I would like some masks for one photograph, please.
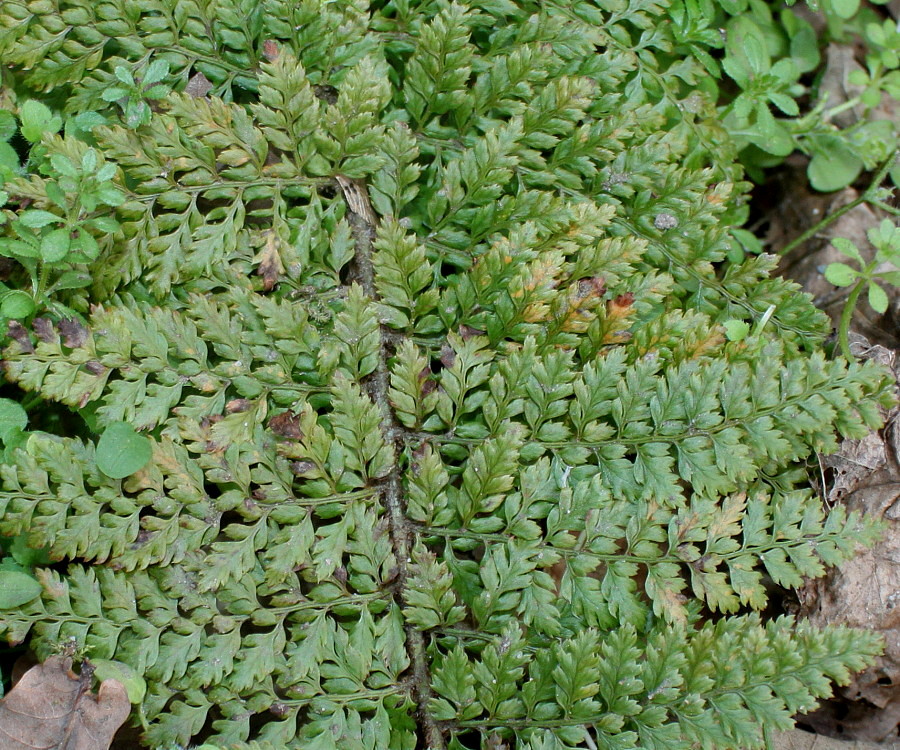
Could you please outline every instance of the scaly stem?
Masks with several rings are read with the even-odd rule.
[[[368,379],[366,390],[382,414],[382,429],[385,439],[393,446],[394,464],[390,472],[382,481],[382,495],[397,563],[399,586],[397,601],[402,607],[402,589],[408,574],[407,569],[412,547],[411,532],[403,510],[400,450],[406,429],[395,419],[389,400],[390,374],[387,366],[391,337],[383,326],[381,332],[380,354],[376,370]],[[358,280],[366,295],[373,300],[378,300],[374,269],[371,256],[377,220],[373,212],[363,183],[338,176],[337,181],[348,207],[348,220],[354,235]],[[445,750],[446,744],[440,727],[427,709],[432,696],[425,640],[423,634],[414,626],[406,625],[406,643],[411,665],[413,691],[418,707],[418,718],[429,750]]]

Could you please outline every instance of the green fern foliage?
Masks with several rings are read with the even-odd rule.
[[[759,617],[773,586],[791,587],[846,559],[879,529],[839,507],[826,514],[805,486],[805,460],[879,424],[879,407],[891,402],[887,380],[874,366],[827,359],[820,351],[826,319],[762,256],[726,263],[747,188],[726,136],[713,120],[683,116],[698,62],[673,63],[666,1],[548,2],[345,2],[260,0],[7,0],[0,10],[0,53],[11,70],[11,101],[42,98],[74,124],[34,140],[24,165],[6,181],[2,251],[18,261],[10,279],[35,297],[36,313],[10,316],[1,361],[8,390],[27,391],[31,411],[53,405],[63,417],[4,433],[0,532],[48,549],[54,565],[36,570],[43,594],[0,619],[9,641],[29,641],[42,657],[71,640],[90,658],[120,660],[145,678],[148,690],[134,714],[150,747],[201,739],[234,750],[408,749],[750,748],[869,662],[880,646],[873,635]],[[99,435],[124,421],[150,445],[150,460],[124,479],[104,473]],[[125,77],[135,85],[157,59],[150,117],[130,121],[104,91]],[[45,247],[56,221],[97,251],[37,257],[21,248]],[[759,323],[750,337],[729,342],[723,323]],[[95,170],[108,200],[84,198]]]

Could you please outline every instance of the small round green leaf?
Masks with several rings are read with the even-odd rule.
[[[785,94],[777,92],[773,92],[769,94],[769,100],[784,113],[791,116],[795,116],[799,114],[799,109],[795,100],[789,96]]]
[[[0,440],[5,440],[6,435],[11,431],[18,429],[23,429],[27,426],[28,420],[28,415],[22,406],[17,402],[11,399],[4,398],[0,398]]]
[[[119,661],[100,659],[92,659],[91,663],[94,667],[94,675],[101,683],[108,679],[113,679],[121,683],[126,689],[130,702],[136,705],[142,703],[146,693],[146,682],[132,667]]]
[[[900,249],[900,227],[896,226],[890,219],[884,219],[878,227],[873,227],[867,231],[867,236],[870,242],[878,249],[895,251]]]
[[[42,238],[40,248],[40,253],[43,260],[50,263],[59,261],[66,257],[69,251],[71,244],[71,238],[69,229],[61,228],[50,232]]]
[[[81,163],[81,168],[83,172],[88,173],[96,171],[97,165],[97,153],[93,148],[89,148],[82,156]]]
[[[870,282],[868,290],[868,300],[871,307],[877,312],[883,314],[887,310],[889,302],[888,297],[884,290],[874,282]]]
[[[790,47],[791,58],[803,73],[811,71],[818,67],[820,60],[820,55],[817,36],[812,26],[806,21],[800,21],[799,17],[791,15],[797,20],[798,27],[795,33],[791,36]]]
[[[17,320],[26,318],[33,313],[35,309],[35,305],[31,296],[25,292],[20,290],[11,290],[0,295],[0,316]]]
[[[97,196],[100,201],[110,206],[119,206],[125,201],[125,194],[110,185],[102,185],[97,192]]]
[[[35,100],[27,100],[22,104],[19,114],[21,122],[20,132],[26,140],[32,143],[39,141],[45,132],[52,133],[58,132],[62,125],[62,118],[55,114],[44,104]]]
[[[807,175],[814,189],[823,192],[829,192],[843,188],[851,184],[860,173],[863,167],[863,161],[847,150],[838,148],[839,149],[823,150],[819,151],[814,154],[807,168]]]
[[[107,120],[103,115],[95,112],[84,112],[78,115],[67,117],[65,124],[65,135],[91,143],[90,131],[96,126],[106,124]]]
[[[0,610],[9,610],[20,606],[36,598],[42,592],[42,586],[35,578],[28,574],[20,571],[0,569]]]
[[[67,202],[65,193],[57,182],[47,182],[45,188],[48,198],[55,204],[63,210],[67,210]]]
[[[867,86],[870,80],[868,73],[862,69],[857,69],[850,72],[847,77],[847,82],[855,86]]]
[[[98,468],[109,477],[119,479],[129,476],[144,467],[151,458],[152,450],[150,441],[147,437],[136,432],[130,424],[123,422],[116,422],[111,424],[106,428],[98,442],[96,450],[96,460]]]
[[[37,243],[33,245],[23,241],[0,237],[0,255],[7,257],[22,258],[38,258],[39,256]]]
[[[165,97],[169,92],[169,87],[162,84],[158,84],[150,87],[143,93],[144,97],[150,99],[157,99]]]
[[[784,124],[773,117],[766,104],[760,103],[756,108],[756,121],[752,127],[747,129],[746,133],[751,142],[759,148],[768,153],[777,156],[786,156],[794,150],[794,141],[790,133]]]
[[[828,281],[836,286],[847,286],[853,283],[860,274],[857,270],[841,262],[830,263],[826,268],[824,275]]]
[[[860,0],[831,0],[831,4],[836,14],[843,19],[848,19],[854,16],[860,8]]]
[[[5,448],[0,459],[4,463],[14,463],[11,459],[13,451],[24,444],[27,438],[30,433],[24,430],[17,428],[12,428],[5,433],[4,440]]]
[[[13,538],[9,548],[9,553],[14,560],[20,565],[27,569],[51,563],[47,548],[34,548],[28,545],[27,534],[19,534]]]
[[[729,231],[732,236],[740,245],[745,252],[755,255],[760,254],[765,250],[759,238],[751,232],[744,229],[734,228]]]

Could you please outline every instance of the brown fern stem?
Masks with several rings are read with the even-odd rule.
[[[389,401],[390,378],[387,365],[389,350],[397,336],[381,326],[380,351],[376,370],[362,385],[382,413],[381,427],[385,438],[392,446],[394,461],[391,471],[382,481],[382,495],[387,514],[392,544],[397,559],[398,581],[395,596],[402,607],[402,594],[407,576],[407,566],[411,551],[411,531],[404,513],[400,464],[401,446],[408,437],[406,429],[396,420]],[[377,219],[372,210],[364,183],[338,175],[336,179],[348,208],[348,218],[355,241],[354,277],[371,300],[378,300],[372,254]],[[427,710],[432,695],[424,635],[413,626],[406,626],[406,641],[412,669],[411,680],[415,700],[418,706],[418,720],[430,750],[444,750],[446,746],[441,728]]]

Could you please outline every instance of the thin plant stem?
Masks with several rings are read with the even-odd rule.
[[[860,104],[861,98],[857,96],[850,99],[843,103],[828,110],[823,114],[822,119],[825,122],[829,122],[837,115],[845,111],[853,108]]]
[[[842,310],[839,323],[839,332],[838,330],[840,348],[844,356],[849,362],[855,359],[851,352],[849,344],[849,328],[853,313],[860,294],[863,288],[866,284],[866,279],[860,277],[857,281],[849,295]]]
[[[37,282],[34,288],[35,305],[41,305],[44,299],[46,292],[49,274],[49,268],[47,263],[43,261],[39,261],[38,266],[39,270],[38,271]]]
[[[813,237],[842,216],[863,203],[874,203],[878,202],[875,196],[875,192],[884,180],[887,174],[895,162],[897,155],[896,152],[881,166],[867,189],[851,202],[825,217],[779,250],[777,254],[784,256]]]
[[[895,207],[888,204],[883,201],[877,200],[872,202],[872,204],[889,214],[900,217],[900,208]]]
[[[26,412],[33,408],[36,405],[43,400],[43,398],[40,393],[36,393],[26,398],[19,403]]]

